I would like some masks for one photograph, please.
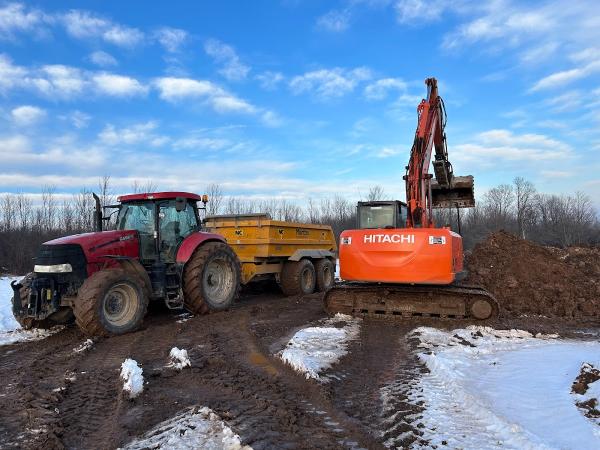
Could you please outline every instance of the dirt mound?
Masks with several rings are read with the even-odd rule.
[[[538,315],[579,319],[588,318],[600,318],[600,249],[569,248],[564,250],[546,248],[503,231],[491,234],[486,241],[479,243],[467,257],[467,267],[470,273],[467,282],[484,286],[498,299],[502,316]]]

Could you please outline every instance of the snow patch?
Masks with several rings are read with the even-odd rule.
[[[120,377],[124,381],[123,390],[129,392],[129,396],[133,399],[143,391],[143,370],[135,360],[127,358],[122,364]]]
[[[287,345],[285,349],[278,353],[279,357],[297,371],[305,374],[306,378],[320,379],[319,373],[331,367],[341,358],[346,355],[349,342],[358,337],[360,330],[360,319],[338,313],[333,317],[322,321],[320,326],[307,327],[296,332]]]
[[[187,351],[188,350],[176,348],[178,347],[173,347],[170,352],[169,356],[170,356],[171,361],[168,367],[174,367],[179,370],[183,369],[185,367],[191,367],[191,363]]]
[[[76,353],[81,353],[86,351],[92,348],[94,343],[92,339],[86,339],[82,344],[72,350]]]
[[[408,397],[412,404],[420,404],[425,410],[411,424],[423,432],[421,443],[415,443],[415,448],[447,445],[451,448],[488,449],[492,448],[515,449],[546,449],[550,448],[593,449],[600,448],[600,428],[578,411],[571,393],[571,386],[584,361],[596,361],[600,350],[600,343],[557,339],[553,336],[535,335],[519,330],[495,330],[488,327],[471,326],[449,332],[425,327],[414,330],[412,335],[422,342],[417,346],[427,351],[417,354],[431,372],[423,375],[410,391]]]
[[[11,285],[11,281],[19,281],[23,277],[0,277],[0,332],[4,332],[13,331],[21,328],[19,324],[15,319],[12,312],[12,303],[13,291]]]
[[[123,448],[128,450],[157,449],[181,450],[186,449],[221,450],[253,450],[250,446],[242,445],[240,437],[236,434],[210,409],[206,407],[192,407],[172,418],[163,422],[147,433],[143,437],[128,444]]]

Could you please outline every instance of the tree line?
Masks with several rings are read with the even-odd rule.
[[[568,195],[540,194],[531,182],[519,177],[510,184],[502,184],[491,189],[477,202],[475,207],[458,211],[454,209],[434,209],[434,220],[437,226],[448,225],[463,235],[465,248],[468,249],[494,231],[502,229],[544,245],[564,247],[574,245],[600,245],[600,226],[597,213],[589,195],[579,192]],[[92,190],[86,189],[61,200],[53,186],[44,186],[36,202],[32,196],[22,193],[0,195],[0,273],[25,273],[31,270],[37,249],[45,241],[65,235],[93,231],[94,227]],[[275,220],[324,224],[331,225],[337,237],[344,230],[356,227],[356,203],[340,195],[335,195],[317,200],[310,198],[303,204],[282,198],[252,199],[247,197],[226,195],[219,184],[210,184],[205,191],[209,197],[206,215],[230,214],[267,213]],[[95,190],[104,205],[114,204],[116,199],[108,177],[103,177]],[[383,188],[373,185],[362,200],[389,200]],[[136,183],[130,188],[134,192],[154,192],[159,188],[154,182]]]

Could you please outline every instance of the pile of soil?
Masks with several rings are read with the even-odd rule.
[[[524,315],[538,315],[550,317],[561,317],[573,319],[593,319],[600,318],[600,249],[589,248],[550,249],[519,238],[507,232],[501,231],[490,235],[487,240],[477,244],[466,260],[469,276],[466,283],[481,285],[488,289],[498,300],[502,317],[516,317]]]

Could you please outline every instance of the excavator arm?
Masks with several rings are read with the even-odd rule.
[[[432,208],[451,207],[474,207],[473,180],[472,176],[462,177],[455,177],[448,156],[445,131],[446,119],[446,114],[443,100],[438,94],[437,82],[435,78],[428,78],[424,81],[427,86],[427,99],[423,99],[417,108],[418,116],[418,123],[408,165],[404,179],[406,183],[406,195],[408,210],[407,227],[433,227]],[[435,149],[433,164],[435,181],[429,173],[429,166]]]

